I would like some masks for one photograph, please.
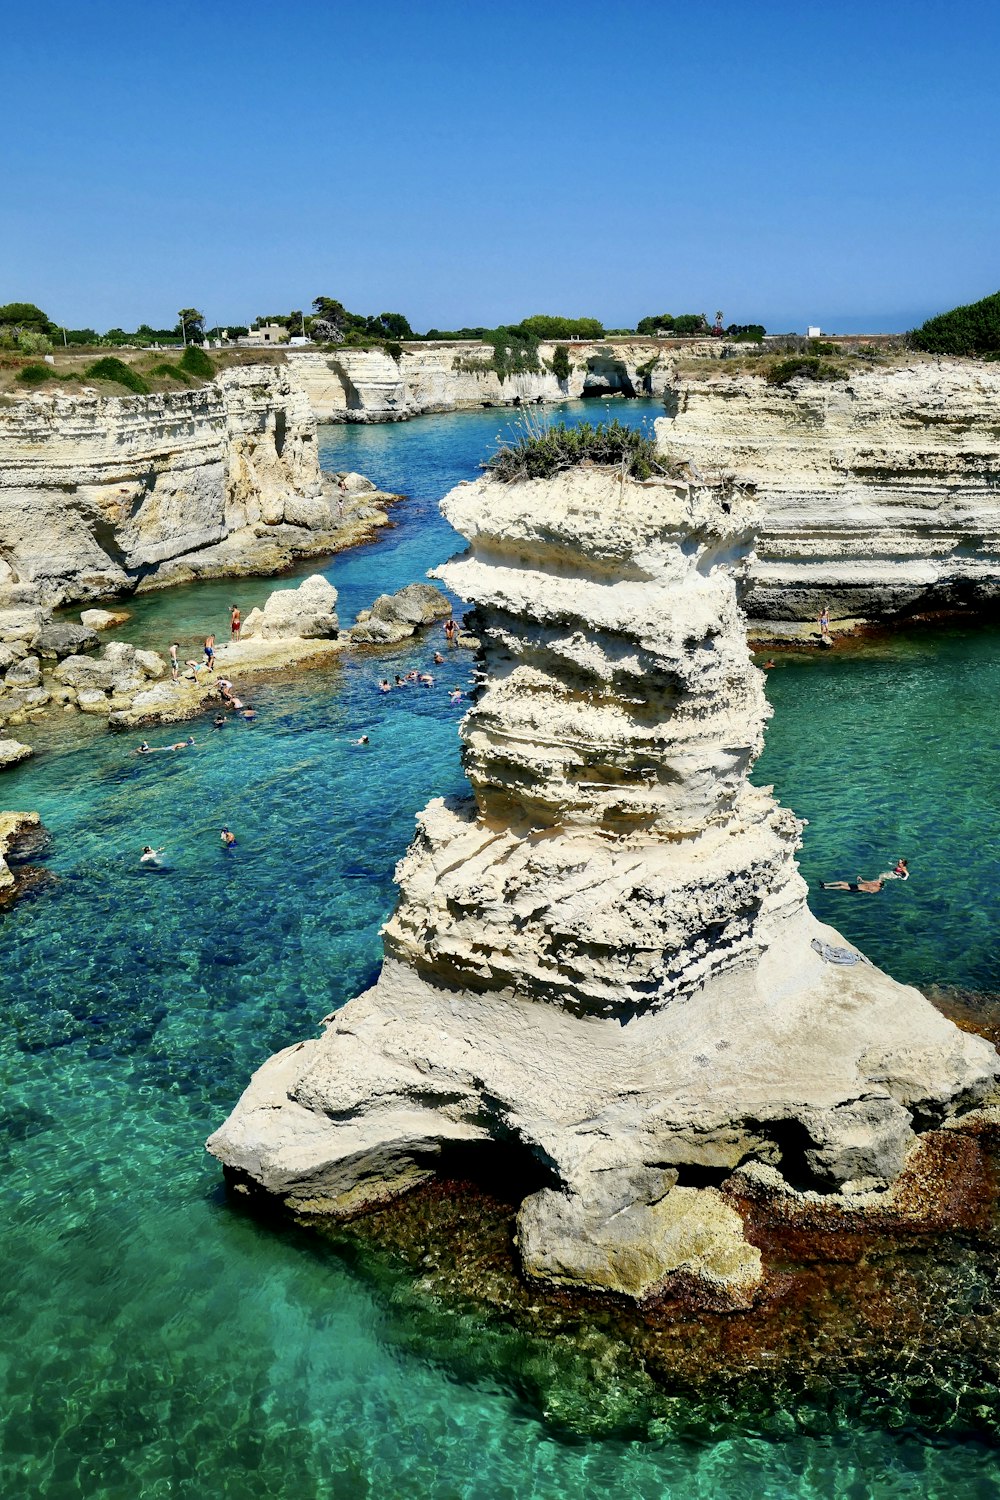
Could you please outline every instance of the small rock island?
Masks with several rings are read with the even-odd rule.
[[[474,604],[485,682],[461,729],[470,798],[429,803],[397,875],[401,897],[384,933],[385,961],[376,986],[327,1019],[324,1032],[267,1060],[209,1146],[237,1185],[264,1190],[298,1214],[349,1217],[387,1202],[445,1168],[453,1152],[503,1150],[525,1164],[517,1240],[524,1271],[550,1282],[645,1299],[681,1282],[717,1306],[749,1306],[762,1282],[761,1254],[719,1187],[733,1171],[755,1172],[773,1193],[854,1207],[889,1198],[924,1134],[994,1099],[1000,1062],[987,1040],[961,1032],[918,992],[881,972],[810,912],[795,857],[802,825],[747,777],[762,749],[767,710],[762,675],[751,662],[740,603],[758,523],[754,500],[737,490],[585,465],[546,478],[503,482],[493,474],[451,491],[442,509],[470,546],[440,572],[449,588]]]

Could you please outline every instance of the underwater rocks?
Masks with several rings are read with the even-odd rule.
[[[209,1147],[238,1180],[261,1187],[299,1213],[347,1217],[387,1201],[447,1168],[454,1153],[502,1148],[520,1158],[524,1191],[516,1232],[523,1269],[548,1281],[646,1299],[693,1286],[710,1305],[746,1306],[762,1280],[761,1256],[719,1188],[745,1163],[776,1172],[786,1191],[846,1205],[890,1187],[928,1130],[956,1119],[993,1095],[1000,1063],[990,1043],[959,1031],[916,992],[866,963],[829,964],[822,955],[845,941],[811,915],[795,860],[800,824],[747,776],[763,745],[764,681],[750,660],[737,591],[745,577],[757,517],[752,501],[734,491],[657,480],[638,485],[604,469],[578,469],[548,481],[459,485],[442,509],[471,545],[440,572],[451,591],[475,603],[486,683],[461,727],[471,799],[431,801],[397,873],[401,898],[384,931],[385,960],[378,984],[327,1019],[324,1034],[281,1052],[262,1067]]]

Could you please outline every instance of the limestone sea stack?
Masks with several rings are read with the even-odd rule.
[[[659,480],[640,484],[599,468],[579,468],[549,480],[505,484],[492,477],[453,490],[442,507],[470,548],[440,571],[449,588],[474,603],[487,681],[461,727],[471,798],[431,801],[397,873],[400,901],[384,932],[385,961],[377,985],[329,1018],[321,1038],[300,1043],[267,1061],[209,1147],[243,1183],[256,1183],[298,1212],[347,1216],[380,1204],[447,1166],[453,1150],[505,1147],[523,1162],[527,1195],[518,1214],[518,1246],[527,1272],[557,1282],[645,1297],[680,1282],[718,1301],[748,1302],[761,1276],[760,1255],[715,1184],[744,1162],[779,1170],[789,1187],[854,1200],[893,1184],[922,1132],[975,1106],[994,1088],[999,1059],[987,1041],[959,1032],[918,993],[877,970],[811,915],[795,860],[801,825],[747,776],[762,747],[767,710],[760,672],[751,664],[738,597],[753,542],[754,503],[742,495]]]

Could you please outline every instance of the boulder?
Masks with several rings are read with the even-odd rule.
[[[82,611],[80,617],[82,624],[92,631],[102,631],[126,622],[131,617],[127,611],[114,611],[101,608],[90,608]]]
[[[315,531],[330,530],[334,524],[329,505],[325,500],[309,496],[292,494],[286,497],[284,504],[284,521],[288,524]]]
[[[0,739],[0,769],[5,769],[33,755],[34,751],[31,747],[14,739]]]
[[[168,668],[167,663],[161,655],[153,651],[136,649],[135,660],[137,665],[146,677],[156,679],[162,678],[167,674]]]
[[[38,656],[29,655],[8,669],[4,677],[5,684],[9,687],[37,687],[41,681],[41,666]]]
[[[357,617],[357,622],[350,632],[352,640],[360,644],[379,644],[394,643],[413,635],[416,629],[437,619],[447,618],[452,613],[452,606],[446,595],[434,585],[414,582],[392,595],[380,595],[369,611],[361,611]]]
[[[352,471],[335,474],[337,489],[344,493],[351,495],[366,493],[378,493],[377,487],[371,480],[360,474]]]
[[[27,686],[0,693],[0,720],[12,720],[16,717],[43,707],[50,702],[51,695],[43,686]]]
[[[60,621],[47,623],[35,635],[32,640],[32,648],[40,655],[48,659],[58,659],[96,648],[99,643],[98,638],[94,631],[81,624]]]
[[[98,688],[81,687],[78,691],[77,698],[77,704],[81,711],[92,714],[108,714],[110,705],[107,695]]]
[[[104,692],[111,690],[113,677],[113,667],[111,662],[106,659],[96,659],[84,656],[74,655],[63,660],[55,670],[53,674],[57,681],[79,689],[94,689]]]
[[[19,645],[5,645],[0,645],[0,673],[4,672],[23,657],[25,648]]]
[[[271,594],[262,609],[253,609],[243,623],[242,639],[335,639],[339,633],[339,621],[335,611],[337,591],[322,575],[311,575],[298,588],[280,590]]]
[[[17,641],[32,641],[37,634],[50,620],[49,612],[40,606],[24,605],[17,605],[0,609],[0,641],[6,642]]]

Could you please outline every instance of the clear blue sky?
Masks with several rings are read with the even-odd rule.
[[[607,326],[631,326],[645,313],[724,310],[726,321],[760,320],[775,332],[816,322],[833,331],[899,329],[1000,288],[999,106],[1000,6],[963,0],[683,0],[367,0],[50,0],[33,5],[2,5],[3,129],[0,151],[0,300],[33,300],[69,326],[169,325],[182,304],[204,309],[210,323],[244,320],[330,295],[358,312],[404,311],[416,329],[511,321],[538,311],[600,316]]]

